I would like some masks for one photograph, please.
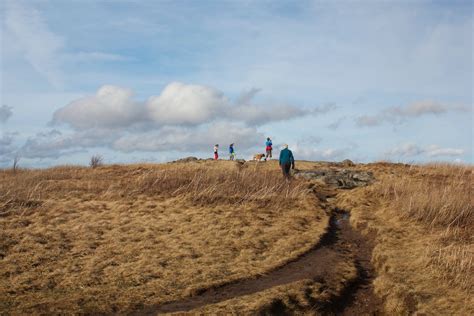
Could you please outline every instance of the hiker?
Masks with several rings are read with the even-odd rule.
[[[266,146],[266,155],[265,159],[266,161],[269,157],[271,160],[272,156],[272,142],[270,138],[271,137],[267,137],[267,140],[265,144]]]
[[[229,145],[229,150],[230,160],[233,161],[235,157],[234,144],[235,143],[233,143]]]
[[[218,160],[218,152],[219,144],[215,144],[214,149],[214,160]]]
[[[283,175],[287,181],[290,177],[290,166],[293,170],[295,167],[295,163],[294,158],[292,152],[288,149],[288,145],[286,144],[282,146],[284,147],[283,148],[280,153],[279,160],[279,164],[282,170]]]

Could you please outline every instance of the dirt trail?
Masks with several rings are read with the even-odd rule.
[[[379,315],[381,310],[381,301],[373,293],[372,281],[374,277],[374,271],[370,263],[372,248],[372,244],[352,228],[348,221],[349,213],[335,208],[332,213],[328,230],[316,246],[297,259],[264,275],[251,279],[245,279],[213,288],[206,289],[194,296],[177,301],[160,305],[148,306],[141,310],[133,313],[133,315],[155,315],[160,313],[181,312],[187,311],[207,305],[246,295],[253,294],[277,286],[287,284],[304,279],[323,280],[334,277],[337,262],[345,259],[349,256],[354,259],[358,270],[358,279],[348,286],[341,295],[325,306],[317,307],[326,314],[347,315]]]

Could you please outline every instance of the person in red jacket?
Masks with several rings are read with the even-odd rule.
[[[219,144],[216,144],[214,147],[214,160],[218,160],[218,152]]]

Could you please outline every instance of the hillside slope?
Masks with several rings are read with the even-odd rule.
[[[0,171],[0,312],[5,313],[121,313],[152,314],[176,311],[198,313],[228,312],[245,314],[287,312],[315,314],[352,314],[369,313],[410,314],[417,311],[429,314],[472,314],[473,280],[473,250],[472,167],[436,166],[413,166],[383,163],[351,166],[333,163],[296,162],[299,169],[332,175],[343,170],[371,171],[377,180],[371,185],[348,189],[339,182],[319,178],[295,179],[289,184],[282,179],[276,162],[191,161],[158,165],[111,165],[94,169],[67,166],[41,170]]]

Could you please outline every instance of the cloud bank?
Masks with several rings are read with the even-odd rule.
[[[250,103],[258,90],[252,90],[244,96],[240,96],[236,103],[232,103],[223,93],[216,89],[202,85],[186,84],[179,82],[172,82],[166,86],[159,95],[153,96],[142,102],[133,100],[133,93],[130,89],[109,85],[102,86],[95,95],[82,98],[74,101],[54,113],[52,123],[57,124],[64,123],[77,130],[82,130],[94,128],[127,128],[133,126],[145,129],[154,129],[166,126],[197,126],[212,122],[221,121],[238,122],[249,126],[264,125],[272,122],[289,120],[295,118],[326,113],[334,109],[336,105],[328,104],[320,107],[306,108],[283,104],[267,105]]]
[[[300,117],[319,115],[333,110],[335,105],[329,104],[318,107],[305,108],[284,104],[258,104],[253,101],[260,89],[252,89],[243,93],[233,102],[220,91],[208,86],[175,82],[166,85],[159,95],[153,95],[143,101],[135,100],[132,89],[110,85],[101,86],[95,94],[75,100],[53,112],[51,123],[54,129],[39,133],[29,138],[21,148],[22,156],[29,158],[56,158],[76,152],[96,148],[106,148],[125,153],[136,152],[169,151],[190,153],[211,151],[213,144],[218,143],[225,147],[232,142],[236,144],[236,149],[242,153],[248,154],[265,139],[265,135],[258,128],[272,122],[289,120]],[[71,132],[64,132],[58,129],[61,124],[71,128]]]

